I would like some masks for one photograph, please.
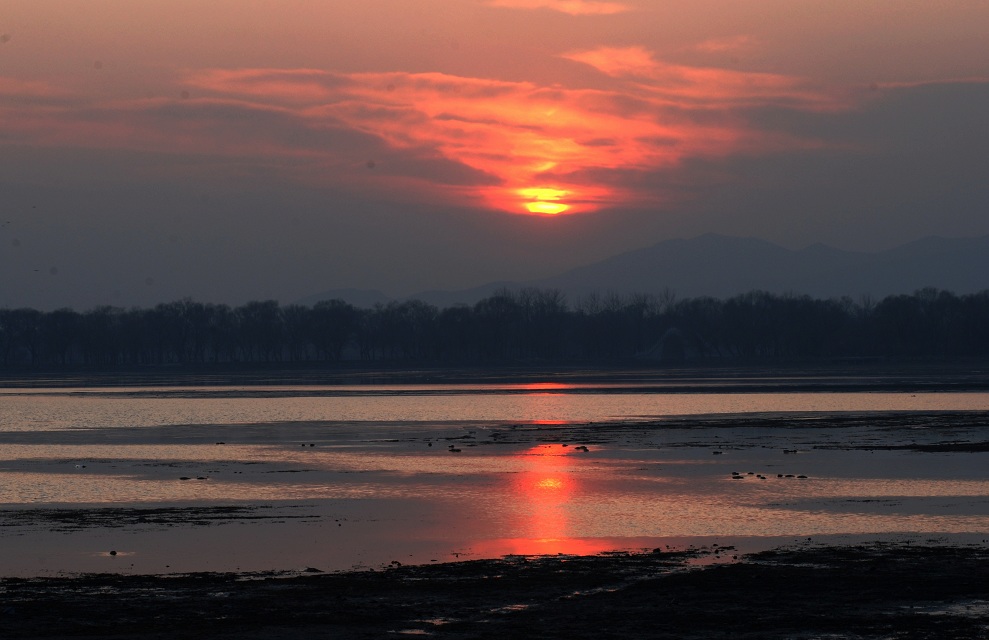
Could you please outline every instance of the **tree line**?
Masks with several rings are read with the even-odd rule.
[[[918,357],[941,358],[989,356],[989,290],[964,296],[931,288],[874,300],[828,299],[754,291],[725,299],[701,297],[678,300],[670,291],[662,295],[589,295],[569,303],[560,291],[527,288],[515,291],[503,290],[474,304],[439,308],[416,299],[364,309],[335,299],[308,306],[257,300],[235,307],[186,299],[146,308],[98,307],[82,312],[66,308],[46,312],[28,308],[0,309],[0,367],[54,367],[69,366],[114,367],[175,364],[335,362],[343,359],[468,364],[523,362],[627,362],[639,357],[675,363],[693,360],[758,359],[812,359],[854,357]]]

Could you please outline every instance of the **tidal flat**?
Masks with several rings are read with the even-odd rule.
[[[826,637],[840,632],[860,637],[976,637],[987,628],[983,576],[989,532],[989,395],[977,388],[883,390],[826,386],[814,393],[787,388],[775,393],[765,378],[751,391],[722,393],[719,381],[703,392],[670,391],[668,385],[556,382],[343,386],[41,387],[0,389],[0,609],[13,637],[108,637],[230,635],[245,637],[434,635],[438,637],[483,637],[529,630],[529,637],[697,637]],[[873,583],[856,580],[866,570]]]
[[[736,562],[692,567],[689,562],[707,554],[732,554],[732,547],[675,552],[612,553],[581,557],[560,556],[520,557],[413,566],[391,565],[384,570],[302,575],[204,573],[164,576],[83,575],[71,578],[7,579],[0,582],[5,638],[376,638],[414,636],[445,638],[910,638],[934,640],[984,638],[989,630],[989,554],[984,545],[962,547],[876,543],[849,547],[817,546],[781,548],[749,555]]]
[[[11,430],[0,434],[1,575],[27,577],[92,572],[151,574],[215,571],[343,570],[519,555],[587,554],[731,542],[748,551],[807,538],[841,540],[924,535],[971,542],[989,532],[986,412],[899,412],[795,413],[668,417],[658,421],[486,423],[469,422],[361,423],[300,422]]]

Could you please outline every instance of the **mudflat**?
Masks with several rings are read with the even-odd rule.
[[[766,412],[606,421],[389,422],[279,421],[129,425],[132,416],[99,429],[83,424],[54,429],[42,420],[2,433],[5,481],[24,489],[0,511],[0,638],[380,638],[408,636],[456,638],[989,638],[989,554],[984,456],[989,415],[983,403],[971,409]],[[565,554],[511,549],[507,541],[559,540]],[[594,554],[585,543],[638,550]],[[662,536],[686,539],[700,548],[666,544]],[[843,539],[853,532],[867,533],[879,542]],[[190,393],[152,391],[172,401]],[[274,396],[284,391],[260,390],[236,394]],[[418,538],[432,546],[404,548]],[[44,490],[62,498],[31,498]]]
[[[414,636],[445,638],[897,638],[964,639],[989,637],[989,549],[984,546],[943,546],[918,543],[788,547],[734,558],[730,547],[680,552],[615,553],[581,557],[516,557],[338,573],[266,574],[201,573],[164,576],[88,575],[60,578],[0,580],[0,621],[6,638],[376,638]],[[699,556],[719,555],[721,563],[695,566]]]

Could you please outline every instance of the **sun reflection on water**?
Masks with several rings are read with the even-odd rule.
[[[571,511],[581,493],[581,484],[578,476],[572,448],[558,444],[543,444],[523,451],[513,456],[522,470],[513,476],[511,484],[511,495],[517,499],[516,518],[513,528],[521,534],[516,538],[498,541],[508,549],[507,553],[526,555],[594,553],[599,550],[595,542],[584,538],[575,538],[571,529]]]

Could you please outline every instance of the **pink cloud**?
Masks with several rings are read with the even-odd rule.
[[[313,69],[208,69],[186,73],[174,93],[188,98],[69,103],[40,110],[19,106],[9,96],[46,96],[46,88],[0,78],[6,124],[19,138],[41,144],[148,150],[162,153],[225,156],[232,163],[278,164],[287,178],[350,188],[401,189],[427,199],[476,204],[508,211],[587,211],[644,198],[634,183],[623,187],[620,181],[596,182],[587,176],[665,170],[692,158],[724,157],[735,153],[768,153],[823,144],[761,129],[748,121],[744,110],[771,105],[809,111],[849,108],[848,100],[789,76],[677,65],[658,61],[644,47],[600,48],[566,54],[565,58],[592,67],[611,79],[601,88],[576,88],[435,73],[380,72],[343,74]]]
[[[738,53],[749,52],[759,47],[759,42],[755,37],[748,35],[738,35],[722,38],[714,38],[702,41],[693,47],[695,50],[707,53]]]
[[[629,6],[623,3],[607,1],[591,0],[488,0],[488,5],[496,7],[533,10],[534,9],[547,9],[573,15],[608,15],[622,13],[631,10]]]
[[[73,93],[44,81],[25,80],[11,77],[0,76],[0,108],[8,104],[22,103],[28,101],[42,101],[53,103],[71,97]]]
[[[711,67],[698,67],[671,64],[656,60],[651,52],[641,47],[602,48],[565,54],[564,58],[588,65],[609,76],[634,82],[638,89],[657,98],[665,97],[673,103],[689,103],[696,108],[720,108],[750,104],[783,104],[805,108],[824,109],[847,108],[848,100],[833,91],[812,87],[803,79],[779,74],[740,71]]]

